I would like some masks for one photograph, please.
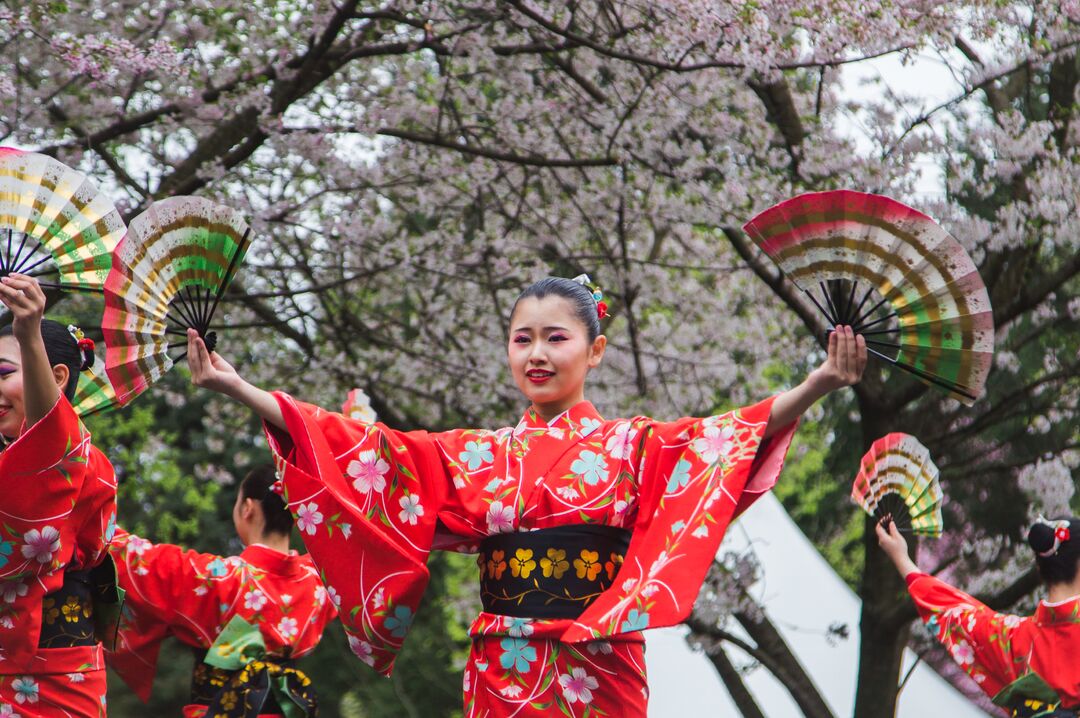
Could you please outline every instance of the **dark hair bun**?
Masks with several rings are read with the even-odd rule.
[[[1052,549],[1054,544],[1054,528],[1046,523],[1038,522],[1031,526],[1028,533],[1027,542],[1038,555]]]

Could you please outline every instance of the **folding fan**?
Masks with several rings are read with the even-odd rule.
[[[86,176],[45,155],[8,148],[0,148],[0,277],[15,272],[37,277],[43,288],[100,292],[111,265],[111,255],[124,233],[124,223],[112,202],[94,186]]]
[[[994,334],[993,317],[988,294],[971,258],[957,241],[929,217],[888,197],[845,190],[800,195],[759,213],[743,227],[750,237],[809,298],[834,326],[848,325],[865,339],[869,352],[969,405],[981,395],[992,361]]]
[[[872,516],[879,518],[890,514],[900,530],[924,536],[939,537],[942,530],[941,504],[943,497],[938,480],[938,470],[925,447],[914,437],[901,433],[891,433],[874,442],[862,459],[861,467],[852,487],[852,500]]]
[[[106,371],[121,405],[126,404],[186,355],[186,330],[194,327],[212,351],[218,338],[210,326],[220,300],[243,258],[249,242],[250,229],[238,212],[200,197],[182,196],[159,201],[131,221],[128,232],[114,253],[113,267],[105,283],[105,308],[102,325],[106,346]]]
[[[106,375],[95,371],[91,368],[80,373],[72,405],[78,415],[83,418],[113,407],[117,404],[116,394]]]
[[[377,419],[377,415],[370,403],[370,399],[362,389],[356,388],[349,391],[346,400],[343,404],[342,409],[342,414],[352,419],[366,423],[374,423]]]

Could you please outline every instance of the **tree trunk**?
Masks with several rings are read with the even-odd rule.
[[[722,645],[717,645],[715,651],[707,651],[706,654],[716,669],[736,706],[744,718],[765,718],[764,714],[743,681],[739,672],[732,663]]]

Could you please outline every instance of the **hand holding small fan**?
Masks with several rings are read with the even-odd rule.
[[[860,470],[854,481],[851,496],[853,501],[873,517],[880,519],[890,514],[899,531],[938,538],[942,531],[941,505],[943,496],[938,479],[938,470],[931,458],[928,450],[915,437],[901,433],[891,433],[874,442],[862,459]]]

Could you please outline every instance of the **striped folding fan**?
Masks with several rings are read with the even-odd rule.
[[[354,388],[348,392],[347,397],[342,406],[342,414],[352,419],[366,423],[373,423],[377,421],[377,415],[371,405],[370,399],[366,393],[362,389]]]
[[[847,325],[864,337],[869,352],[970,406],[983,392],[993,356],[994,326],[989,296],[975,266],[964,248],[931,218],[889,197],[844,190],[799,195],[758,214],[743,227],[749,236],[810,299],[834,326]]]
[[[86,176],[47,155],[0,147],[0,277],[17,272],[36,277],[43,288],[100,292],[111,265],[111,255],[124,233],[124,223],[112,202],[94,186]]]
[[[250,228],[238,212],[200,197],[182,196],[159,201],[131,221],[127,234],[115,251],[113,267],[105,284],[105,308],[102,325],[106,346],[106,372],[116,391],[118,403],[126,404],[164,374],[186,354],[186,330],[194,327],[212,351],[218,338],[210,326],[222,296],[238,269],[249,244]]]
[[[78,415],[83,418],[116,406],[117,400],[116,394],[106,375],[91,368],[80,373],[72,403],[73,407]]]
[[[862,459],[860,470],[854,481],[851,496],[854,502],[876,519],[890,514],[900,531],[938,538],[943,530],[941,507],[943,496],[938,479],[938,470],[931,458],[928,450],[914,437],[903,433],[891,433],[874,442]]]

